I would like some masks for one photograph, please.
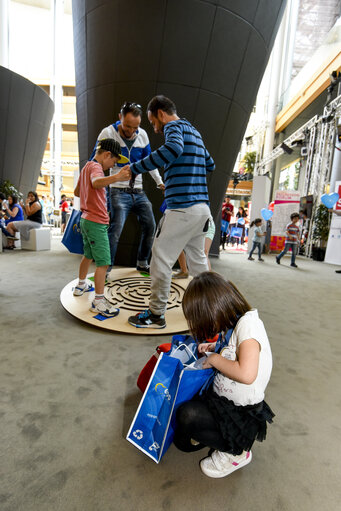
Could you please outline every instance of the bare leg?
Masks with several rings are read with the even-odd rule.
[[[207,258],[207,262],[209,270],[210,272],[211,270],[211,266],[209,258],[209,251],[212,244],[212,240],[211,239],[206,237],[205,239],[205,243],[204,248],[205,254]]]
[[[186,262],[186,257],[184,251],[182,251],[179,256],[178,258],[178,262],[180,266],[181,271],[185,273],[188,273],[188,270]]]
[[[92,261],[92,259],[88,259],[84,256],[83,256],[80,264],[79,271],[79,280],[85,280],[91,263]]]
[[[105,266],[101,266],[97,267],[94,275],[95,291],[96,295],[99,295],[104,294],[104,288],[106,275],[106,271],[108,267],[108,265]]]
[[[6,227],[6,228],[11,235],[14,236],[16,231],[17,232],[18,232],[13,223],[14,222],[10,222]]]

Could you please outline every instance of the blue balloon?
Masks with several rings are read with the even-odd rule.
[[[332,209],[339,199],[339,194],[335,192],[333,193],[327,194],[323,194],[321,197],[321,201],[328,209]]]
[[[243,218],[239,218],[237,222],[237,224],[242,225],[246,224],[245,223],[245,219]]]
[[[266,221],[270,220],[273,215],[273,211],[270,210],[265,208],[262,208],[261,211],[261,215],[265,221]]]

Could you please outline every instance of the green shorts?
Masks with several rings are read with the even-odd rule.
[[[110,246],[107,232],[108,230],[108,225],[98,223],[81,218],[80,222],[84,249],[84,256],[88,259],[93,259],[97,267],[110,265],[111,263]]]

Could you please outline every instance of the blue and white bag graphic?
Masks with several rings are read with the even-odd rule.
[[[175,411],[180,404],[191,399],[202,387],[206,381],[213,373],[213,369],[186,369],[180,360],[162,352],[159,358],[131,425],[126,438],[139,449],[158,463],[172,442],[175,428]]]
[[[82,212],[78,210],[73,209],[69,220],[66,227],[62,240],[62,242],[71,253],[80,254],[84,254],[83,244],[83,240],[81,232],[80,223],[81,216]]]
[[[212,383],[215,373],[214,369],[202,369],[198,358],[197,343],[190,335],[174,335],[172,341],[172,346],[170,351],[166,353],[161,353],[142,398],[126,438],[139,449],[158,463],[169,447],[173,440],[176,424],[176,409],[183,403],[190,400],[200,391],[209,387]],[[220,351],[222,347],[227,346],[233,330],[231,328],[224,336],[220,335],[216,345],[216,352]]]

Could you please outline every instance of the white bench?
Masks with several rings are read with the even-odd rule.
[[[43,228],[31,229],[29,232],[29,240],[27,241],[21,238],[21,248],[25,250],[38,251],[47,250],[51,250],[51,232],[50,228],[41,227]]]

